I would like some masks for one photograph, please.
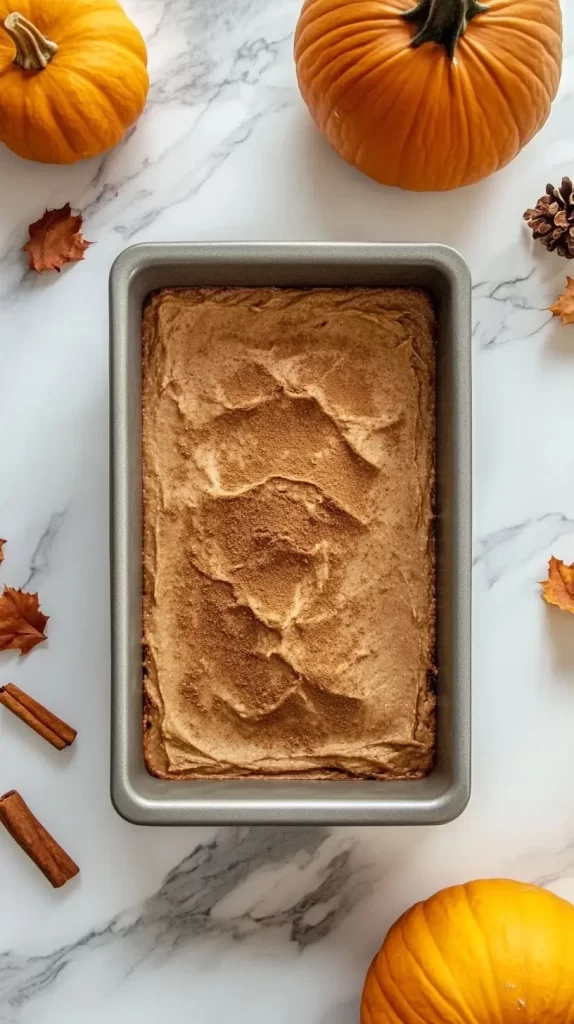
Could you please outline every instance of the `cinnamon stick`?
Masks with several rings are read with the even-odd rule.
[[[9,710],[57,749],[61,750],[73,743],[77,734],[75,730],[15,685],[10,683],[5,686],[0,687],[0,704],[4,705]]]
[[[18,792],[12,790],[0,797],[0,821],[22,849],[34,862],[55,889],[62,886],[79,872],[79,868],[34,816]]]

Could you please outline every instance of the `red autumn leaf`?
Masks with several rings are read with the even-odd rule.
[[[574,614],[574,564],[566,565],[563,561],[552,556],[549,561],[548,574],[548,579],[540,582],[543,589],[543,598],[550,604],[554,605],[563,610]]]
[[[38,594],[26,593],[20,590],[6,587],[0,598],[0,651],[12,649],[20,650],[21,654],[28,653],[32,648],[46,639],[44,630],[49,618],[39,610]]]
[[[83,219],[81,215],[72,215],[70,204],[68,203],[61,209],[46,211],[40,219],[29,226],[30,239],[22,249],[27,253],[30,269],[40,272],[53,269],[59,272],[61,265],[84,260],[84,252],[91,243],[83,239],[81,232]]]
[[[6,542],[5,540],[1,539],[0,540],[0,563],[4,560],[3,547]]]

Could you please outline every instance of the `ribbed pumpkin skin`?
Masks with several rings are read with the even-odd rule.
[[[126,15],[117,0],[0,0],[0,25],[11,12],[21,13],[60,48],[45,69],[29,73],[13,64],[15,48],[11,39],[0,26],[0,141],[23,158],[49,163],[68,164],[97,155],[118,143],[143,110],[149,85],[146,48],[140,33]]]
[[[552,894],[534,886],[506,880],[483,880],[443,890],[407,911],[390,930],[366,977],[361,1006],[361,1024],[574,1024],[574,906]]]
[[[414,50],[410,45],[417,29],[399,16],[413,6],[414,0],[305,0],[296,32],[295,54],[300,91],[319,129],[339,155],[377,181],[411,190],[446,190],[476,182],[509,163],[545,123],[560,80],[562,45],[561,15],[558,0],[492,0],[486,13],[473,17],[457,45],[453,62],[439,43],[427,43]]]

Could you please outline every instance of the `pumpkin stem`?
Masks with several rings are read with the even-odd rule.
[[[7,16],[3,23],[4,30],[10,35],[16,48],[16,52],[13,63],[27,71],[38,71],[44,69],[58,50],[58,46],[43,35],[34,24],[18,12],[14,12]]]
[[[420,0],[417,6],[405,12],[402,16],[406,21],[414,23],[418,30],[410,45],[415,49],[427,42],[435,42],[444,46],[450,60],[453,60],[458,40],[463,35],[469,21],[478,14],[484,13],[488,10],[487,6],[474,0]]]

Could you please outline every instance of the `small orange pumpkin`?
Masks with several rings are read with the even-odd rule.
[[[0,0],[0,140],[21,157],[47,163],[68,164],[97,155],[118,143],[143,110],[149,85],[146,48],[140,33],[126,15],[117,0]]]
[[[367,973],[361,1004],[361,1024],[553,1024],[574,1024],[574,906],[544,889],[519,882],[495,879],[477,881],[443,890],[411,908],[393,925]]]
[[[410,10],[410,0],[305,0],[295,36],[295,55],[299,88],[317,125],[338,154],[381,183],[413,190],[446,190],[476,182],[509,163],[545,123],[560,80],[562,31],[559,0],[493,0],[487,7],[473,0],[423,0]]]

